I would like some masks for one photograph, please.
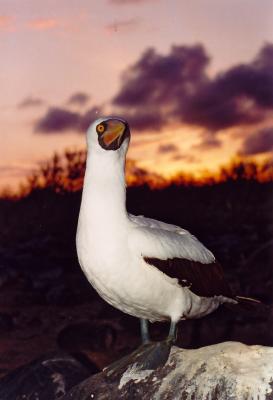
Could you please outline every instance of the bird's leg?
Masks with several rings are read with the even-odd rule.
[[[176,322],[171,321],[168,337],[164,340],[160,342],[153,342],[149,341],[148,325],[148,321],[144,319],[141,319],[141,332],[142,336],[143,344],[130,354],[120,359],[104,369],[104,372],[109,379],[116,379],[122,375],[128,368],[134,364],[138,370],[154,370],[160,367],[164,366],[168,359],[172,345],[176,340]]]
[[[142,344],[144,345],[150,343],[150,337],[149,333],[148,320],[146,319],[141,318],[140,321],[141,332]]]
[[[136,364],[140,365],[140,369],[145,369],[146,365],[146,361],[149,357],[150,349],[155,344],[150,341],[148,322],[148,320],[141,318],[140,320],[140,324],[142,343],[137,349],[130,354],[121,358],[113,363],[109,366],[104,369],[105,374],[109,378],[114,379],[119,376],[131,365]]]
[[[167,339],[167,341],[171,343],[172,344],[176,342],[177,336],[177,331],[176,327],[177,323],[173,321],[171,321],[170,327]]]

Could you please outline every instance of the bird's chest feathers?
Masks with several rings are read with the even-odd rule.
[[[89,165],[92,167],[85,179],[85,185],[78,225],[77,238],[77,251],[80,264],[87,278],[90,282],[104,298],[115,288],[120,288],[129,270],[129,265],[130,259],[128,247],[128,218],[125,206],[125,196],[124,177],[122,165],[114,165],[100,166],[99,172],[96,165]]]
[[[111,223],[105,219],[99,219],[95,216],[89,223],[79,224],[78,234],[77,236],[79,261],[83,269],[89,277],[87,278],[100,279],[109,278],[109,274],[115,277],[121,269],[126,269],[128,264],[128,259],[129,259],[127,242],[126,229],[119,224],[112,221]]]

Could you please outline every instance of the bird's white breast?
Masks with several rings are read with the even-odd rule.
[[[84,273],[89,281],[102,298],[115,307],[122,311],[137,317],[146,318],[152,321],[159,320],[168,319],[172,313],[180,316],[184,309],[188,309],[187,298],[182,288],[177,285],[175,280],[167,277],[152,267],[147,265],[140,254],[135,252],[129,248],[128,243],[132,234],[132,229],[129,224],[114,235],[108,233],[104,231],[93,230],[90,226],[86,229],[81,226],[80,220],[77,235],[77,245],[79,261]]]

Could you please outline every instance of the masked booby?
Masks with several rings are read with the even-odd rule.
[[[120,310],[141,319],[141,327],[143,343],[149,340],[147,321],[170,321],[168,341],[175,341],[177,322],[182,319],[200,318],[214,311],[223,303],[230,303],[236,305],[242,302],[255,302],[255,300],[239,298],[233,294],[224,277],[223,270],[212,253],[197,238],[181,227],[169,224],[152,219],[128,214],[126,207],[125,161],[130,139],[130,130],[127,122],[119,117],[98,118],[87,131],[87,162],[76,239],[77,252],[80,265],[90,283],[104,300]]]

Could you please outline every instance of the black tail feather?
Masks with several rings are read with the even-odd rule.
[[[225,303],[226,307],[233,310],[233,311],[238,312],[244,314],[249,317],[258,318],[263,318],[263,319],[268,317],[270,313],[270,306],[267,305],[256,299],[242,296],[235,296],[235,300],[237,301],[237,304]]]

